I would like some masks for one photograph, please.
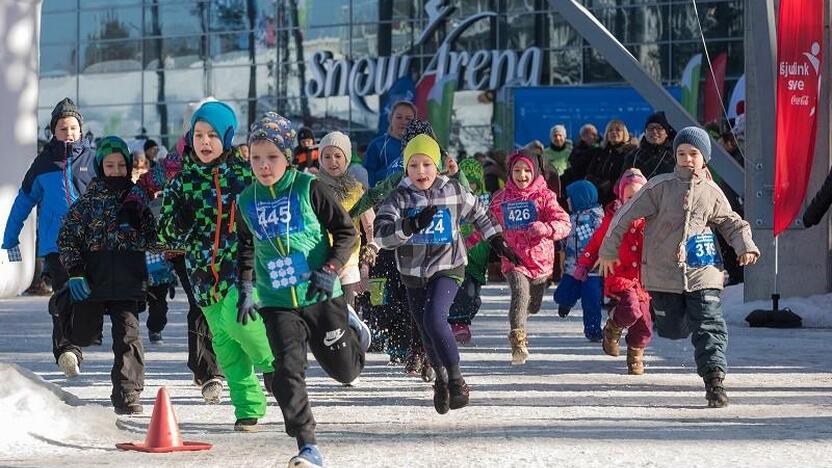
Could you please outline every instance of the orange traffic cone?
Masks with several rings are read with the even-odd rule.
[[[133,450],[142,452],[159,453],[186,451],[198,451],[211,449],[213,444],[183,441],[178,427],[178,423],[166,389],[162,387],[158,391],[147,435],[144,443],[122,443],[116,444],[117,448],[125,450]]]

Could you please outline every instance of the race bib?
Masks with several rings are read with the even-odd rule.
[[[299,199],[294,193],[290,197],[285,196],[274,200],[258,201],[252,204],[249,214],[250,219],[253,220],[257,227],[256,232],[261,238],[271,238],[303,231],[304,226]]]
[[[302,253],[297,252],[285,257],[277,257],[269,260],[266,265],[271,286],[275,289],[281,289],[289,287],[293,287],[308,279],[307,276],[310,271],[307,261]]]
[[[529,225],[537,220],[537,212],[533,202],[527,200],[525,201],[504,202],[501,207],[503,215],[504,226],[508,230],[520,230],[527,229]]]
[[[428,226],[420,232],[413,235],[410,241],[411,244],[430,245],[451,244],[453,240],[453,227],[450,212],[447,208],[439,208],[435,214],[429,226]],[[407,216],[412,216],[421,211],[421,209],[408,209]]]
[[[717,258],[715,241],[713,233],[697,234],[688,238],[686,246],[687,266],[696,268],[714,265]]]

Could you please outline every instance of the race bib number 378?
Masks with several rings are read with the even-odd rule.
[[[687,262],[688,266],[696,268],[714,265],[717,261],[717,254],[714,236],[712,233],[706,233],[691,236],[688,240],[686,246]]]

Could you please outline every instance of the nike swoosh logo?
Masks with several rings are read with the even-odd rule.
[[[343,336],[345,332],[339,329],[332,332],[328,332],[326,336],[323,341],[325,346],[331,346],[340,340]]]

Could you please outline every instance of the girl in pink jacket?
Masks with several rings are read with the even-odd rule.
[[[539,311],[548,278],[553,272],[555,257],[555,242],[566,237],[571,229],[569,215],[558,205],[556,193],[548,189],[536,159],[528,157],[521,153],[513,153],[509,159],[508,167],[510,176],[505,188],[496,193],[491,203],[491,211],[502,226],[504,239],[522,261],[516,265],[503,258],[501,268],[510,286],[512,294],[509,315],[511,330],[509,336],[512,349],[512,365],[523,365],[528,357],[526,324],[529,313],[534,314]]]

